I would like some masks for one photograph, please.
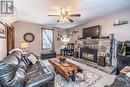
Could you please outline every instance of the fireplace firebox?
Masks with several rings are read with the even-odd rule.
[[[97,54],[98,50],[97,49],[93,49],[85,47],[84,48],[80,48],[80,58],[83,58],[97,63]]]

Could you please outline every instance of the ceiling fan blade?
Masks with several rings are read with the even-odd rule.
[[[61,16],[59,15],[47,15],[50,16]]]
[[[74,22],[74,20],[68,17],[67,17],[70,22]]]
[[[82,15],[78,14],[71,14],[68,16],[75,17],[80,17]]]

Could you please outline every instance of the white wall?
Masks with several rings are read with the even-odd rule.
[[[0,60],[1,60],[5,57],[7,56],[7,43],[6,38],[0,38]],[[0,21],[3,22],[2,18]]]
[[[41,27],[42,29],[43,25],[36,24],[24,22],[15,22],[14,24],[16,32],[15,30],[15,39],[16,37],[15,43],[15,47],[18,48],[19,48],[20,43],[24,41],[23,36],[25,33],[29,32],[34,34],[35,38],[33,42],[29,43],[29,50],[35,54],[39,56],[40,56],[41,51],[42,52],[46,52],[48,50],[42,50],[42,44],[41,39],[42,41],[41,36]],[[58,36],[57,32],[59,29],[54,29],[54,37],[55,51],[58,53],[56,54],[60,53],[60,49],[63,44],[61,41],[57,41],[57,34]],[[64,31],[65,30],[61,30],[60,28],[60,31]]]
[[[101,18],[96,19],[90,22],[88,22],[83,25],[75,27],[70,29],[70,31],[74,31],[72,30],[77,29],[80,31],[72,37],[72,40],[75,38],[73,37],[77,38],[74,36],[81,36],[82,38],[82,29],[85,28],[97,25],[101,25],[102,29],[101,34],[101,36],[108,36],[110,34],[114,34],[116,39],[120,41],[130,40],[130,10],[126,10],[118,12],[117,12],[107,16],[105,16]],[[124,20],[128,21],[128,24],[116,26],[113,26],[113,23],[117,20]]]

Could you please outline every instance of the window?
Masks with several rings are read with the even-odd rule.
[[[42,39],[43,37],[42,42],[43,42],[42,47],[44,49],[53,49],[53,30],[51,29],[42,29]]]

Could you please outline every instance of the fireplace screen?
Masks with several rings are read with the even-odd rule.
[[[94,61],[94,54],[90,53],[84,53],[82,54],[82,58],[83,58]]]

